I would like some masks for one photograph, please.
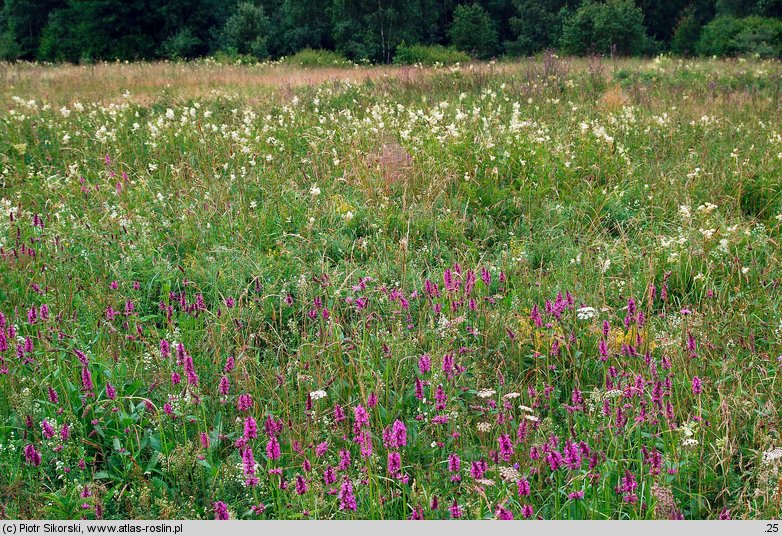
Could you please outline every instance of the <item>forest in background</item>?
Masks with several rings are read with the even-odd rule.
[[[189,59],[214,55],[262,60],[291,56],[302,51],[318,50],[312,61],[390,63],[422,63],[466,58],[485,59],[506,56],[526,56],[550,49],[573,55],[651,55],[668,52],[677,55],[782,57],[782,0],[485,0],[464,2],[449,0],[0,0],[0,59],[9,61],[84,62],[107,60]]]

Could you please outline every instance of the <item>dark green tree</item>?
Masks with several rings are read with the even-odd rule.
[[[437,15],[432,8],[435,0],[335,0],[331,9],[332,30],[336,49],[352,60],[366,59],[390,64],[396,48],[401,42],[414,43],[431,41],[428,32]]]
[[[695,54],[698,40],[700,36],[702,25],[697,17],[693,7],[688,7],[683,13],[674,31],[670,47],[672,52],[679,55],[688,56]]]
[[[39,59],[54,61],[78,61],[84,59],[133,60],[155,57],[159,43],[155,38],[158,27],[151,0],[69,0],[67,7],[52,12],[42,35],[38,53]]]
[[[241,2],[227,20],[221,32],[220,45],[222,49],[234,53],[251,55],[263,60],[269,56],[268,42],[271,31],[271,24],[262,6],[257,6],[249,2]]]
[[[48,21],[50,13],[66,6],[66,0],[5,0],[0,11],[0,56],[4,59],[20,59],[31,60],[36,58],[42,32]]]
[[[609,0],[603,3],[584,2],[574,14],[567,16],[564,23],[561,41],[562,50],[575,55],[616,53],[620,55],[638,55],[644,53],[648,45],[648,39],[643,22],[643,12],[630,0]]]
[[[690,0],[635,0],[636,5],[640,8],[643,13],[644,22],[648,35],[654,39],[662,43],[668,43],[672,37],[677,24],[681,18],[683,10],[688,6]]]
[[[515,14],[510,20],[510,25],[513,35],[513,40],[505,45],[510,53],[518,55],[527,55],[535,53],[544,49],[556,46],[561,36],[562,22],[562,10],[577,6],[577,0],[520,0],[514,0]]]
[[[453,22],[449,30],[449,35],[453,46],[459,50],[469,53],[478,58],[487,58],[497,54],[499,50],[499,37],[494,22],[485,8],[477,4],[459,5],[454,12]]]

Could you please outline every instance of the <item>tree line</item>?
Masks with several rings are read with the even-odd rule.
[[[420,45],[460,50],[475,58],[530,55],[549,48],[572,54],[650,55],[665,52],[683,55],[739,55],[782,56],[782,0],[467,0],[134,0],[0,0],[0,59],[79,62],[99,60],[187,59],[217,54],[268,59],[289,56],[306,49],[334,51],[348,60],[387,63],[407,47]]]

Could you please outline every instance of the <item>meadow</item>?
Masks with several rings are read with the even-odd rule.
[[[95,519],[753,519],[780,517],[782,496],[782,258],[782,63],[757,60],[578,60],[547,55],[528,61],[426,68],[364,67],[301,69],[283,65],[221,65],[211,62],[70,66],[0,63],[0,518]]]

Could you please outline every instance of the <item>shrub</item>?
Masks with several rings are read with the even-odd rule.
[[[411,65],[415,64],[430,65],[440,64],[445,65],[451,65],[457,63],[465,63],[471,60],[470,56],[463,52],[447,47],[440,45],[414,45],[408,46],[403,43],[397,48],[393,63],[403,65]]]
[[[727,16],[722,16],[716,18],[704,27],[697,45],[697,52],[702,55],[730,56],[739,55],[758,55],[762,57],[773,57],[782,55],[782,20],[753,16],[742,18]]]
[[[161,47],[161,53],[164,57],[172,59],[182,59],[191,58],[196,56],[199,48],[202,44],[201,40],[197,38],[189,28],[183,28],[175,34],[164,41]]]
[[[290,56],[285,58],[282,63],[303,67],[321,67],[332,66],[348,67],[354,65],[342,55],[337,52],[328,50],[316,50],[309,48],[305,48]]]
[[[452,45],[459,50],[467,52],[479,58],[487,58],[499,53],[499,38],[494,23],[485,8],[477,4],[458,5],[454,11],[454,18],[449,33]]]
[[[643,13],[631,0],[610,0],[604,3],[585,2],[575,13],[565,18],[561,42],[562,49],[569,54],[584,55],[592,53],[601,54],[609,53],[613,50],[620,55],[638,55],[644,53],[649,45],[649,41],[643,21]]]

